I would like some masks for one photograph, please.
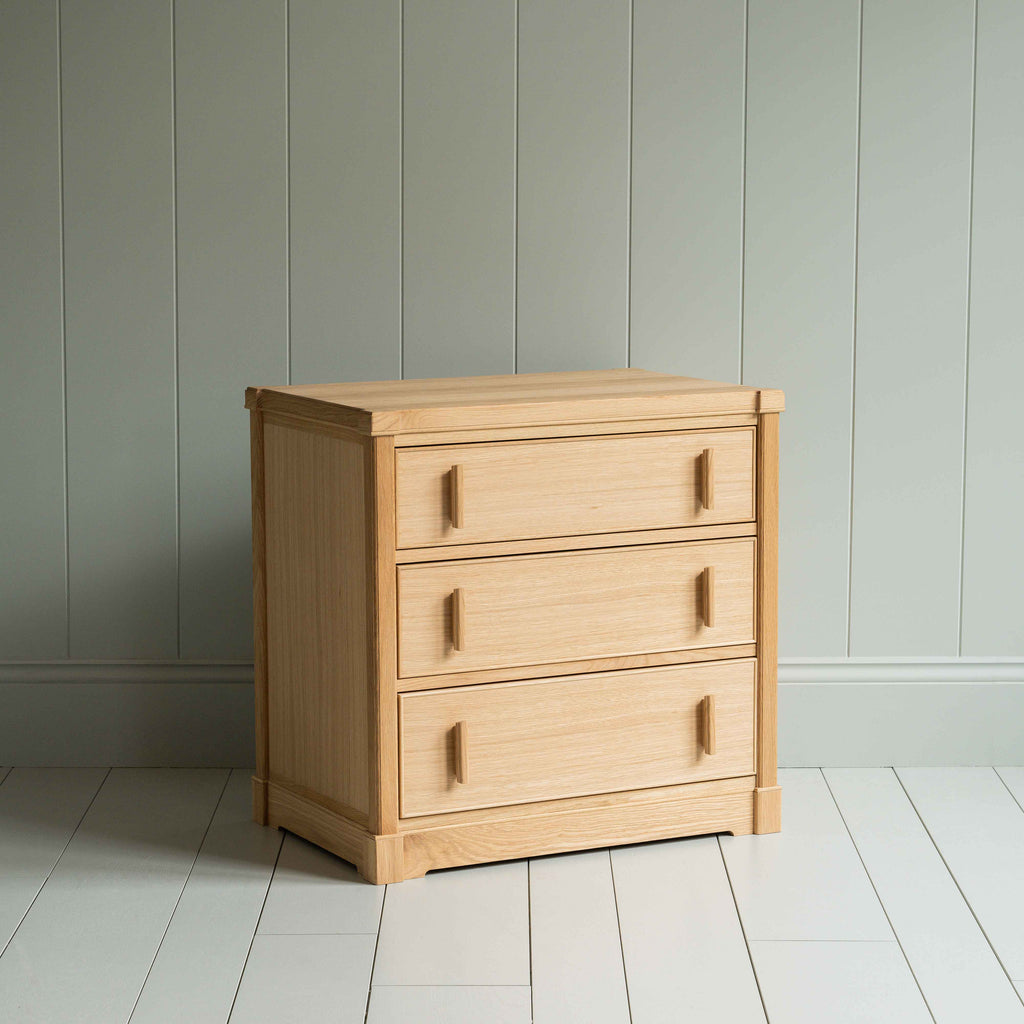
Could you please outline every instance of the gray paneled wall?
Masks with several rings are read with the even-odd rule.
[[[250,644],[247,420],[240,403],[244,384],[633,366],[783,387],[781,649],[784,657],[1024,656],[1024,456],[1017,389],[1024,370],[1024,191],[1024,6],[1015,0],[402,0],[8,0],[0,6],[0,416],[0,659],[246,659]]]

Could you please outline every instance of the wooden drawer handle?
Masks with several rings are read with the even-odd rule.
[[[715,486],[714,459],[714,448],[703,449],[701,460],[701,496],[703,509],[714,510]]]
[[[461,588],[457,588],[452,592],[451,603],[452,639],[453,648],[457,651],[465,650],[465,602],[464,593]]]
[[[450,517],[452,527],[461,529],[464,525],[464,474],[462,465],[453,465],[449,473],[450,495]]]
[[[468,723],[464,721],[457,721],[455,728],[455,771],[457,784],[468,784]]]
[[[702,615],[705,626],[712,629],[715,625],[715,567],[705,567],[702,574]]]
[[[713,695],[708,695],[703,698],[701,711],[702,727],[702,743],[705,753],[709,755],[715,754],[716,748],[715,699]]]

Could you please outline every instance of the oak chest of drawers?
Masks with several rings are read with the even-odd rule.
[[[253,791],[255,820],[293,831],[349,860],[372,882],[398,881],[441,867],[710,832],[772,832],[781,827],[776,765],[777,450],[782,393],[631,369],[416,381],[250,388],[253,500],[257,765]]]

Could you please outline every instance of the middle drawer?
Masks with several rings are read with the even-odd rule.
[[[502,557],[399,566],[398,573],[399,676],[405,677],[750,643],[754,641],[754,538],[734,539]]]

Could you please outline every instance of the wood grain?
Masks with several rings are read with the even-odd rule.
[[[364,444],[274,425],[264,426],[270,778],[291,781],[364,813],[369,811],[369,610],[367,598],[373,569],[368,562]]]
[[[368,607],[366,644],[369,660],[367,671],[369,687],[367,723],[367,740],[369,753],[370,829],[377,833],[393,833],[397,824],[398,754],[396,683],[397,673],[396,578],[395,573],[395,476],[393,439],[385,437],[372,439],[367,445],[365,489],[371,503],[366,528],[368,547]]]
[[[745,643],[754,640],[754,540],[732,540],[453,562],[399,567],[399,675],[405,676]],[[449,596],[456,587],[464,589],[467,604],[466,649],[452,650]],[[718,614],[713,628],[701,624],[701,573],[708,564],[716,568]]]
[[[717,539],[756,535],[757,530],[755,522],[742,523],[619,532],[521,540],[510,540],[470,544],[455,543],[451,544],[401,549],[396,552],[396,559],[399,564],[514,554],[520,554],[628,546],[646,543],[664,543],[708,539]]]
[[[398,455],[398,547],[494,541],[748,521],[754,518],[754,431],[746,427],[725,431],[500,443],[489,445],[403,449]],[[706,450],[713,446],[717,451],[717,505],[707,508]]]
[[[397,435],[456,429],[524,428],[620,420],[653,420],[683,416],[713,416],[783,410],[782,392],[633,369],[623,369],[356,383],[268,386],[247,393],[247,404],[258,402],[261,408],[337,423],[362,432]]]
[[[737,779],[733,788],[716,782],[714,791],[705,796],[695,785],[674,800],[573,809],[544,815],[431,829],[405,833],[405,878],[417,877],[429,870],[458,865],[547,854],[699,834],[711,831],[748,835],[753,829],[752,803],[748,783]]]
[[[425,814],[522,802],[636,789],[749,774],[753,765],[754,661],[749,660],[433,691],[400,695],[402,818]],[[710,694],[716,706],[716,731],[721,750],[713,759],[705,753],[702,738],[702,700]],[[458,744],[451,744],[450,732],[461,729],[473,736],[472,778],[458,786]]]
[[[546,676],[646,668],[751,657],[756,654],[756,644],[739,644],[730,646],[678,651],[659,652],[617,657],[586,659],[537,665],[458,672],[400,678],[397,685],[398,692],[409,692],[448,686],[461,686],[481,683],[540,678]]]
[[[639,416],[634,419],[583,421],[573,424],[550,423],[509,427],[454,429],[404,433],[395,435],[396,447],[413,447],[439,444],[472,443],[586,435],[599,435],[640,432],[667,432],[692,429],[721,428],[757,425],[757,415],[749,413],[709,415],[694,414],[669,418]]]
[[[771,788],[777,785],[777,748],[778,594],[778,471],[779,417],[777,413],[762,414],[758,432],[757,503],[758,509],[757,632],[758,670],[757,722],[757,783],[759,788]],[[776,819],[764,818],[762,824]]]

